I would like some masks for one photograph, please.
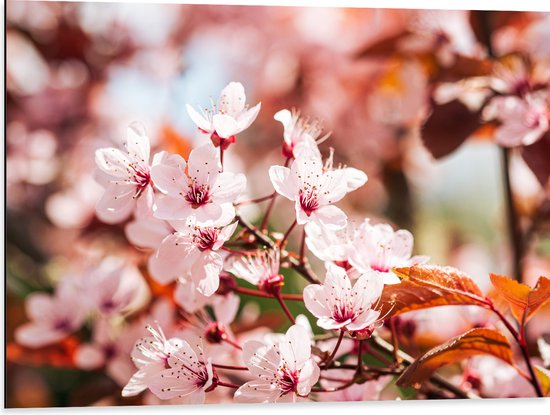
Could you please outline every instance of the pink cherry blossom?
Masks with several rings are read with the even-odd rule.
[[[152,203],[153,193],[151,181],[149,161],[150,155],[150,146],[149,139],[140,125],[134,123],[128,127],[126,139],[123,143],[124,151],[114,148],[105,148],[97,150],[95,156],[98,169],[98,180],[106,185],[106,190],[96,206],[96,213],[101,220],[108,223],[116,223],[124,221],[133,213],[138,199],[142,199],[147,205]]]
[[[178,338],[173,338],[167,339],[159,325],[158,324],[156,329],[151,326],[147,326],[147,330],[151,333],[151,336],[143,338],[137,341],[131,354],[131,358],[138,370],[128,382],[121,392],[123,397],[134,396],[140,393],[149,387],[152,381],[156,380],[155,376],[168,367],[168,361],[171,355],[181,348],[185,342]]]
[[[160,219],[171,220],[184,220],[192,216],[196,219],[197,224],[205,226],[226,225],[234,218],[235,214],[233,203],[246,188],[246,179],[244,175],[227,172],[222,172],[219,152],[210,144],[206,144],[191,151],[186,176],[185,171],[186,164],[182,156],[163,154],[158,163],[152,169],[152,176],[156,187],[166,195],[157,199],[154,216]]]
[[[226,270],[254,285],[258,286],[261,290],[275,294],[279,292],[284,280],[283,276],[279,273],[280,263],[280,254],[278,250],[272,250],[258,251],[251,255],[243,256],[234,256],[229,259]]]
[[[95,310],[104,315],[116,315],[130,312],[138,308],[148,300],[150,294],[148,286],[143,277],[136,267],[123,263],[119,260],[114,258],[106,258],[99,267],[88,273],[84,277],[82,283],[82,290],[88,293],[86,300],[90,303],[90,308]]]
[[[163,400],[181,397],[187,397],[189,403],[204,403],[206,391],[213,386],[214,378],[212,365],[210,357],[206,360],[203,350],[201,339],[195,343],[191,344],[184,340],[175,351],[170,352],[165,361],[165,369],[155,373],[151,376],[147,386],[158,398]]]
[[[219,356],[225,354],[228,350],[233,352],[235,343],[235,336],[231,329],[231,325],[237,315],[239,308],[240,298],[232,292],[224,296],[218,295],[207,297],[207,301],[203,308],[196,310],[193,314],[186,317],[186,329],[180,333],[182,337],[194,339],[197,338],[204,338],[209,351],[212,355]]]
[[[385,284],[399,283],[399,278],[390,270],[395,267],[405,267],[426,262],[429,258],[425,256],[417,256],[411,257],[413,246],[413,236],[408,230],[400,230],[394,231],[390,225],[386,224],[371,225],[368,219],[358,228],[358,236],[354,239],[354,243],[349,254],[349,262],[360,272],[375,271],[381,275]]]
[[[242,84],[238,82],[230,82],[221,92],[217,106],[213,105],[211,109],[201,109],[201,114],[187,104],[186,108],[189,115],[192,120],[197,126],[201,132],[209,135],[216,146],[222,145],[224,147],[235,141],[235,136],[249,127],[255,120],[261,108],[261,102],[249,109],[246,105],[246,98],[244,88]]]
[[[314,222],[310,222],[305,226],[306,238],[306,243],[309,249],[316,257],[325,262],[329,261],[343,267],[348,268],[348,255],[351,248],[357,232],[357,227],[355,223],[350,221],[343,229],[333,230],[319,225]]]
[[[294,161],[290,168],[279,166],[271,166],[269,170],[270,179],[276,191],[283,196],[295,203],[296,218],[298,224],[305,224],[312,221],[320,225],[333,229],[345,228],[347,221],[346,213],[332,204],[342,199],[349,192],[347,172],[343,169],[324,171],[322,159],[315,157],[308,158],[299,158]]]
[[[86,305],[82,300],[82,295],[70,277],[66,277],[58,285],[54,294],[36,293],[31,294],[26,298],[25,305],[26,312],[31,321],[17,328],[15,338],[17,342],[27,347],[38,348],[58,342],[77,330],[83,325],[88,309]]]
[[[141,204],[138,204],[133,220],[127,223],[124,229],[127,239],[134,245],[139,248],[154,249],[158,248],[164,238],[173,232],[174,229],[169,222],[154,217],[154,213],[152,207]]]
[[[499,96],[492,99],[489,104],[484,110],[482,116],[487,120],[497,119],[501,122],[495,132],[495,138],[496,142],[505,147],[513,147],[522,145],[526,146],[532,144],[537,141],[549,130],[550,126],[549,114],[550,110],[544,100],[530,96],[523,98],[512,96]]]
[[[300,149],[301,145],[306,144],[310,145],[311,140],[315,144],[320,143],[330,136],[330,133],[320,137],[323,130],[321,123],[317,120],[312,120],[300,116],[299,112],[293,110],[292,112],[287,109],[279,110],[274,116],[274,119],[282,123],[284,128],[283,137],[284,141],[283,148],[283,155],[289,158],[295,158],[299,157]],[[316,145],[312,148],[316,149]],[[294,152],[297,150],[298,154]]]
[[[310,339],[306,330],[301,325],[293,325],[288,330],[283,340],[274,345],[254,340],[246,342],[243,347],[243,359],[252,374],[256,379],[247,382],[236,391],[234,397],[237,402],[250,403],[283,402],[295,402],[298,397],[306,397],[310,392],[312,387],[318,380],[320,371],[311,354]]]
[[[369,272],[360,276],[352,287],[350,279],[344,269],[333,264],[327,262],[327,274],[323,284],[310,284],[304,290],[304,302],[307,308],[314,316],[318,318],[317,325],[328,330],[344,329],[350,331],[360,331],[373,326],[380,316],[380,311],[373,309],[381,295],[383,287],[382,281],[375,273]]]
[[[212,295],[217,289],[219,285],[219,275],[223,267],[223,258],[218,251],[234,232],[237,226],[237,222],[224,227],[202,227],[197,225],[192,218],[183,223],[173,223],[177,230],[164,239],[155,253],[149,260],[149,269],[154,279],[161,284],[166,284],[180,278],[190,277],[195,283],[199,292],[206,296]]]

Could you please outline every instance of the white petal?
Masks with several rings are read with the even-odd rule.
[[[167,195],[158,197],[155,202],[156,208],[154,212],[154,217],[164,220],[173,221],[184,220],[193,215],[193,210],[189,203],[181,197],[174,197]]]
[[[164,221],[154,218],[145,218],[143,219],[138,219],[128,223],[125,227],[125,233],[127,238],[133,245],[144,248],[155,249],[159,246],[163,239],[171,233],[170,226]]]
[[[218,103],[218,110],[223,113],[226,113],[230,115],[234,115],[239,113],[245,109],[246,98],[244,88],[242,84],[238,82],[231,82],[221,91]]]
[[[276,386],[268,381],[255,380],[248,382],[243,385],[235,392],[234,399],[236,402],[243,403],[272,403],[276,401],[281,392]]]
[[[118,149],[114,148],[105,148],[96,150],[95,155],[95,160],[98,167],[101,171],[119,179],[127,179],[130,175],[130,161],[124,153]]]
[[[152,277],[161,284],[166,284],[175,280],[179,277],[185,274],[197,256],[197,249],[190,244],[182,243],[181,239],[177,235],[170,235],[164,239],[155,254],[150,257],[148,267]]]
[[[392,242],[391,247],[393,256],[405,259],[409,259],[412,253],[413,245],[414,241],[413,235],[409,231],[405,230],[399,230],[394,233]]]
[[[200,114],[192,107],[188,104],[186,104],[186,109],[191,119],[197,126],[200,129],[207,133],[211,133],[213,131],[213,127],[210,121],[205,118]]]
[[[181,193],[186,193],[188,188],[187,179],[184,173],[186,164],[184,159],[179,154],[170,154],[163,151],[163,152],[155,154],[154,166],[151,169],[151,177],[155,185],[161,192],[170,194],[174,196],[178,195]]]
[[[289,168],[281,166],[271,166],[269,169],[269,176],[275,190],[280,194],[290,200],[294,200],[294,199],[298,194],[298,189],[294,180],[291,176],[291,171]]]
[[[308,359],[302,368],[300,372],[297,390],[299,394],[304,396],[309,394],[313,385],[318,381],[320,374],[320,369],[318,365],[312,359]]]
[[[213,250],[217,250],[218,249],[228,240],[229,240],[235,231],[236,227],[237,228],[238,223],[237,221],[233,223],[222,228],[219,233],[217,243],[213,246]]]
[[[219,287],[219,275],[223,267],[223,259],[218,253],[211,251],[204,251],[192,265],[191,276],[197,285],[197,290],[205,296],[212,296]]]
[[[323,286],[317,284],[313,284],[305,287],[303,291],[304,302],[306,307],[315,317],[320,318],[324,316],[330,316],[331,314],[330,304],[329,300],[326,294]]]
[[[150,142],[143,126],[133,121],[127,129],[127,133],[126,138],[123,144],[128,154],[129,159],[139,164],[147,166],[149,162],[150,154]]]
[[[343,170],[347,186],[347,193],[357,189],[362,186],[367,182],[368,178],[366,174],[361,170],[349,167],[341,169]]]
[[[121,222],[127,219],[133,211],[136,205],[135,193],[137,188],[133,185],[120,182],[112,182],[107,187],[102,197],[98,202],[96,206],[96,213],[100,220],[106,223],[112,224]]]
[[[280,357],[275,346],[265,344],[259,341],[253,340],[249,340],[244,343],[243,348],[243,361],[253,375],[262,378],[271,378],[277,372],[279,367]]]
[[[261,108],[261,103],[258,104],[239,115],[237,119],[237,134],[243,131],[246,129],[254,122],[258,115]]]
[[[216,114],[213,118],[213,125],[216,132],[220,137],[224,138],[228,138],[235,135],[239,132],[238,128],[238,124],[236,120],[232,117],[228,115],[222,114]]]
[[[312,213],[312,218],[319,224],[326,227],[331,230],[335,230],[342,229],[346,226],[347,222],[347,217],[345,213],[339,208],[333,205],[323,206]]]
[[[291,369],[300,369],[311,356],[311,350],[310,339],[306,330],[302,326],[295,324],[289,328],[285,336],[285,340],[280,343],[279,347],[282,359],[284,359]]]
[[[189,156],[188,165],[188,176],[200,185],[205,184],[211,185],[215,182],[221,169],[219,150],[210,143],[207,143],[192,150]]]
[[[217,178],[211,189],[213,199],[217,203],[222,203],[226,202],[233,203],[245,190],[247,181],[244,174],[235,174],[227,172],[222,172]]]

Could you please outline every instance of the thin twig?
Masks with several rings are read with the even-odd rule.
[[[326,362],[325,361],[324,367],[329,367],[332,363],[340,346],[344,336],[345,331],[340,329],[340,333],[336,344],[331,354]]]
[[[502,169],[505,191],[505,199],[507,210],[508,227],[510,243],[512,247],[513,257],[513,272],[514,278],[521,282],[523,281],[521,263],[524,253],[523,244],[523,240],[519,223],[519,216],[514,202],[510,176],[510,165],[511,149],[502,147],[503,160]]]
[[[277,294],[275,297],[281,306],[283,310],[293,325],[296,324],[295,318],[294,317],[286,305],[283,299],[280,294]]]
[[[259,297],[266,298],[276,299],[276,296],[262,291],[250,289],[238,286],[233,288],[234,291],[241,294]],[[292,301],[303,301],[303,296],[299,294],[284,294],[279,294],[282,299]]]
[[[437,386],[454,394],[458,397],[468,399],[477,399],[480,397],[475,394],[468,391],[464,391],[458,387],[449,382],[435,373],[430,378],[430,382]],[[376,336],[372,336],[373,342],[373,346],[384,352],[391,354],[393,353],[393,346],[384,340]],[[410,365],[415,359],[399,349],[399,355],[405,365]]]

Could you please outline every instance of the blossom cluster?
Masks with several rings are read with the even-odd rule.
[[[148,255],[147,274],[159,286],[171,287],[171,298],[158,302],[148,315],[120,328],[113,321],[138,310],[151,293],[143,277],[126,263],[111,266],[116,257],[77,276],[64,278],[52,295],[33,294],[26,303],[31,322],[17,330],[17,341],[31,348],[50,345],[81,329],[89,317],[93,323],[93,340],[78,347],[76,364],[85,369],[104,367],[123,385],[122,396],[129,397],[148,391],[157,399],[193,403],[204,403],[206,394],[222,388],[234,389],[234,399],[239,402],[274,402],[302,400],[331,389],[325,385],[318,386],[321,370],[327,369],[335,358],[346,352],[343,344],[363,341],[382,325],[383,317],[379,303],[384,285],[399,283],[391,268],[424,263],[428,257],[412,257],[413,235],[405,230],[394,231],[390,224],[372,224],[369,219],[353,220],[336,204],[368,181],[362,170],[335,163],[333,148],[325,158],[319,146],[329,135],[323,135],[321,123],[301,117],[298,112],[284,109],[273,115],[283,126],[282,154],[284,163],[269,167],[269,178],[275,191],[268,198],[272,205],[278,195],[292,202],[294,220],[285,233],[266,230],[271,210],[267,209],[261,230],[249,224],[239,211],[247,186],[246,175],[226,170],[223,156],[237,141],[236,136],[252,124],[260,111],[260,103],[249,109],[242,84],[232,81],[222,90],[218,102],[210,108],[198,111],[187,105],[188,114],[206,140],[188,153],[187,158],[161,150],[151,156],[151,144],[144,127],[136,123],[129,125],[122,146],[97,149],[95,178],[105,189],[96,207],[97,216],[106,224],[123,224],[127,240]],[[264,333],[237,335],[231,329],[237,318],[243,284],[239,280],[257,287],[246,292],[278,300],[291,325],[286,334]],[[285,304],[283,269],[296,260],[287,249],[288,239],[295,227],[302,227],[302,245],[298,262],[306,271],[307,286],[297,296],[317,321],[316,325],[339,339],[332,350],[315,339],[308,319],[302,315],[295,317]],[[326,275],[322,282],[308,266],[308,250],[325,265]],[[237,384],[227,381],[223,375],[235,369]],[[177,316],[169,309],[171,300],[177,305]],[[90,303],[80,301],[86,292]],[[313,353],[325,349],[324,354]]]

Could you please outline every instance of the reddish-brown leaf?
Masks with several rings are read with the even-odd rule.
[[[545,305],[550,299],[550,279],[540,276],[535,287],[529,294],[528,299],[528,303],[524,318],[526,323],[543,305]]]
[[[517,321],[522,321],[523,315],[527,306],[528,297],[531,290],[529,286],[520,283],[510,278],[495,274],[490,274],[490,278],[493,285],[497,292],[506,302]]]
[[[393,269],[394,273],[401,279],[401,284],[389,285],[385,286],[381,299],[382,313],[391,316],[400,314],[410,311],[440,306],[453,305],[474,305],[483,306],[487,305],[487,300],[475,282],[466,274],[452,267],[443,267],[431,265],[417,265],[412,267]]]
[[[446,365],[456,363],[473,356],[483,354],[488,354],[496,357],[514,366],[512,351],[508,340],[499,332],[495,330],[484,328],[475,328],[459,336],[453,338],[441,345],[432,349],[414,361],[401,375],[396,382],[398,386],[411,386],[426,380],[439,368]]]
[[[442,105],[434,105],[431,114],[423,126],[421,131],[421,135],[423,142],[426,147],[437,160],[451,153],[455,150],[480,127],[479,114],[472,112],[463,104],[459,100],[454,100],[450,102]]]
[[[534,289],[532,289],[528,286],[520,283],[510,278],[492,273],[490,277],[493,285],[500,296],[506,300],[515,319],[522,324],[526,324],[531,317],[550,299],[550,279],[544,277],[540,277]]]
[[[547,187],[549,185],[550,173],[550,132],[547,132],[540,140],[531,145],[522,148],[522,157],[526,163],[533,172],[543,187]]]

